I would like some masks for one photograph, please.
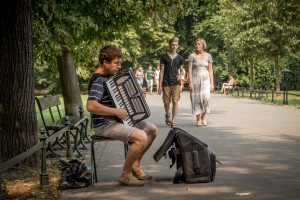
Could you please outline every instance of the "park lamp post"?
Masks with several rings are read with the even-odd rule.
[[[288,105],[288,88],[290,83],[289,80],[289,73],[293,72],[292,71],[288,69],[285,69],[281,71],[283,74],[282,84],[283,94],[283,105]]]

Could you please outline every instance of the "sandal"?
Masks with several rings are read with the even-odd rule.
[[[179,127],[175,124],[177,123],[171,123],[171,128],[177,128]]]
[[[198,122],[197,120],[197,127],[202,127],[203,124],[202,123],[200,119]]]
[[[167,126],[171,126],[172,124],[172,122],[170,120],[170,115],[165,115],[165,121]]]

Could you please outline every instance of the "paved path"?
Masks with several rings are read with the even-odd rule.
[[[153,175],[154,179],[147,182],[144,187],[133,188],[119,185],[117,181],[121,173],[124,160],[123,143],[115,141],[102,144],[97,143],[97,167],[99,182],[93,187],[64,191],[60,199],[78,199],[149,200],[167,199],[178,200],[184,199],[191,200],[212,200],[219,199],[230,200],[234,199],[243,200],[264,200],[268,199],[293,200],[300,200],[300,110],[274,105],[260,103],[253,100],[232,98],[231,96],[213,94],[211,102],[211,112],[207,117],[208,127],[196,127],[196,118],[191,114],[189,92],[183,92],[179,107],[177,122],[178,126],[205,142],[223,164],[217,166],[217,172],[215,181],[211,183],[187,184],[172,184],[175,168],[169,169],[170,159],[162,158],[157,164],[152,157],[166,137],[170,129],[164,124],[164,110],[162,104],[161,96],[155,95],[146,95],[152,114],[149,121],[157,125],[159,134],[157,138],[143,159],[142,166],[147,173]],[[89,163],[89,154],[84,162]]]

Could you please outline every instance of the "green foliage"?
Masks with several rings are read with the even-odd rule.
[[[254,79],[253,85],[263,81],[271,81],[275,84],[274,56],[279,55],[279,71],[288,67],[293,71],[291,87],[296,88],[300,86],[299,55],[299,4],[296,0],[264,0],[260,1],[254,0],[241,1],[237,0],[183,0],[174,1],[170,0],[164,1],[151,0],[147,1],[122,0],[118,1],[112,0],[59,1],[55,0],[36,0],[33,5],[34,52],[35,60],[36,82],[42,88],[47,81],[51,81],[51,85],[59,84],[56,63],[56,56],[61,52],[59,42],[64,41],[68,43],[73,54],[74,59],[80,84],[87,83],[91,73],[98,67],[98,53],[101,46],[108,43],[112,43],[121,47],[124,54],[122,68],[131,68],[135,69],[141,66],[145,68],[149,65],[159,64],[160,56],[168,50],[168,40],[173,37],[179,37],[179,52],[185,59],[187,68],[187,56],[194,51],[194,41],[198,38],[204,38],[207,43],[206,51],[212,55],[215,78],[215,83],[221,83],[227,81],[228,73],[232,73],[239,84],[246,87],[250,86],[250,58],[253,58]]]
[[[227,50],[233,63],[235,63],[234,67],[243,68],[243,66],[250,66],[248,61],[254,58],[253,68],[255,73],[254,83],[263,80],[274,81],[274,69],[270,68],[270,66],[274,66],[274,57],[279,56],[283,59],[297,58],[297,52],[299,52],[299,16],[296,11],[299,10],[299,3],[293,0],[280,1],[278,0],[263,0],[259,1],[255,0],[239,1],[219,0],[219,11],[213,16],[212,21],[213,25],[212,27],[224,42],[224,46]],[[279,61],[279,71],[284,68],[281,61]],[[239,74],[244,73],[243,70],[239,69],[235,71]]]
[[[124,53],[124,60],[134,64],[138,63],[138,58],[141,54],[140,39],[135,30],[146,20],[158,23],[168,21],[177,16],[182,12],[181,2],[178,0],[169,0],[163,1],[151,0],[147,1],[141,0],[122,0],[118,1],[114,0],[72,0],[61,1],[55,0],[37,0],[33,2],[33,22],[34,44],[34,57],[36,70],[42,66],[47,66],[52,69],[51,74],[45,79],[51,79],[58,75],[56,64],[56,58],[60,53],[61,49],[61,45],[67,44],[66,47],[70,49],[73,55],[79,77],[79,80],[86,80],[90,71],[97,66],[97,56],[100,46],[108,42],[123,45],[122,49]]]

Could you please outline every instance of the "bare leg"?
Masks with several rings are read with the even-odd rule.
[[[200,117],[200,113],[199,115],[196,115],[197,122],[197,126],[200,127],[202,126],[202,122]]]
[[[206,111],[202,113],[201,118],[202,122],[204,119],[205,121]]]
[[[147,141],[145,147],[142,151],[138,156],[133,164],[132,169],[133,167],[134,171],[140,170],[140,163],[142,158],[145,153],[149,148],[152,144],[154,140],[155,139],[157,134],[157,129],[155,125],[151,124],[145,129],[145,131],[147,135]]]
[[[197,123],[197,125],[200,120],[200,114],[198,115],[196,115]]]
[[[176,122],[176,118],[178,109],[178,101],[173,101],[172,104],[173,102],[172,113],[172,123],[175,123]]]
[[[222,89],[219,91],[221,92],[225,91],[224,90],[225,83],[222,84]]]
[[[146,147],[147,143],[147,135],[144,131],[137,129],[139,130],[135,130],[131,135],[130,140],[129,138],[129,143],[131,143],[131,145],[127,153],[127,154],[124,165],[123,171],[121,177],[123,177],[131,175],[131,170],[134,163],[139,157],[143,151]]]
[[[169,113],[169,109],[170,105],[169,103],[165,103],[164,106],[166,115],[170,117]]]
[[[171,126],[170,115],[169,110],[170,108],[170,104],[168,103],[164,103],[165,112],[166,118],[165,116],[166,124],[169,126]]]

